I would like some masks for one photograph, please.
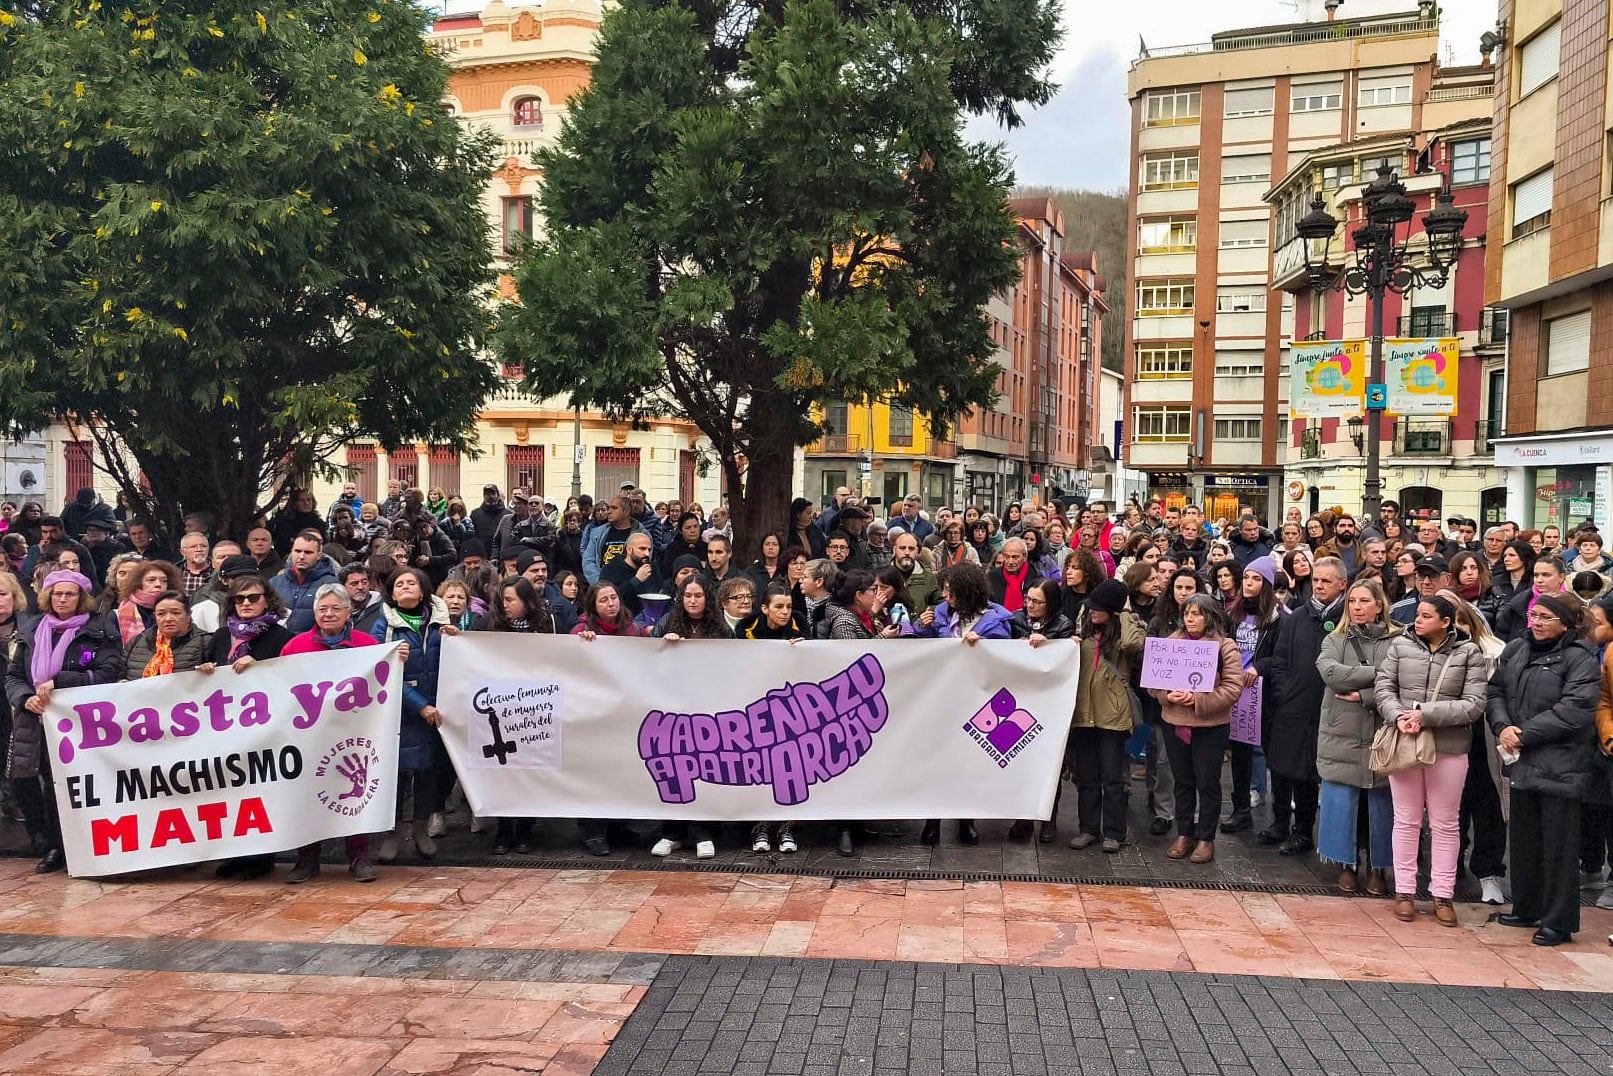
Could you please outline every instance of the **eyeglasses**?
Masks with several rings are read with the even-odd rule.
[[[246,594],[240,594],[233,596],[231,600],[233,604],[237,606],[262,601],[265,599],[265,594],[261,592]]]
[[[1529,623],[1542,624],[1561,621],[1561,618],[1554,615],[1531,612],[1528,616]]]
[[[726,603],[733,604],[751,604],[753,600],[751,596],[747,595],[731,595],[729,598],[725,599]]]

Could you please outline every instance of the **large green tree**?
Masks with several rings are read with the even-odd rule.
[[[794,449],[820,436],[811,408],[827,401],[890,397],[924,414],[942,431],[964,410],[993,402],[996,374],[984,303],[1016,278],[1015,224],[1006,203],[1012,177],[999,147],[969,143],[962,135],[962,114],[988,112],[1009,123],[1053,92],[1043,75],[1058,38],[1058,10],[1053,0],[626,0],[604,19],[592,85],[574,100],[559,144],[539,154],[546,230],[517,268],[518,302],[507,306],[497,341],[507,361],[522,363],[529,389],[632,418],[666,411],[690,418],[710,439],[727,477],[740,544],[751,547],[786,523]]]
[[[173,0],[0,3],[0,423],[16,434],[60,417],[94,433],[119,484],[170,527],[189,510],[212,509],[231,533],[283,496],[285,478],[320,470],[341,443],[366,435],[389,445],[423,439],[462,446],[495,377],[479,350],[487,328],[491,257],[489,227],[480,200],[492,157],[485,139],[471,138],[443,107],[448,67],[423,41],[426,16],[405,0]]]

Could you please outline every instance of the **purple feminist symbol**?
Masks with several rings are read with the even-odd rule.
[[[1007,688],[998,690],[969,722],[973,727],[985,735],[988,742],[1000,753],[1005,753],[1017,744],[1034,722],[1034,718],[1025,711],[1018,709],[1015,697]]]

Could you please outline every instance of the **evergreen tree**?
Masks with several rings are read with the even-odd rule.
[[[517,267],[518,302],[506,307],[497,341],[505,361],[522,364],[528,389],[631,418],[666,411],[689,418],[709,437],[724,469],[742,549],[785,528],[795,448],[818,438],[814,404],[888,397],[925,415],[942,432],[964,410],[993,402],[997,374],[984,304],[1017,277],[1015,223],[1006,203],[1012,176],[999,148],[968,143],[960,131],[963,112],[991,112],[1014,124],[1019,105],[1045,102],[1052,90],[1042,75],[1057,41],[1058,11],[1050,0],[699,2],[627,0],[605,17],[591,86],[575,99],[558,145],[539,154],[547,229]]]
[[[462,446],[495,377],[478,348],[487,328],[491,254],[488,222],[480,202],[492,156],[486,141],[469,137],[443,107],[448,67],[423,41],[427,16],[405,0],[169,0],[0,2],[0,344],[0,421],[15,435],[60,417],[96,435],[123,490],[172,528],[188,510],[216,509],[224,532],[238,533],[282,496],[285,477],[330,470],[329,456],[343,443],[364,435],[388,445],[423,440]]]

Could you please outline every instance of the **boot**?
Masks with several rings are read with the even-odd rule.
[[[1459,927],[1459,921],[1451,898],[1434,898],[1434,912],[1436,920],[1440,925],[1447,927]]]
[[[434,858],[437,853],[437,844],[435,840],[429,833],[429,820],[422,820],[416,819],[411,824],[415,846],[421,856],[429,859]]]
[[[385,864],[389,864],[395,861],[399,853],[403,838],[411,823],[398,823],[395,827],[385,833],[375,856],[376,861]]]

